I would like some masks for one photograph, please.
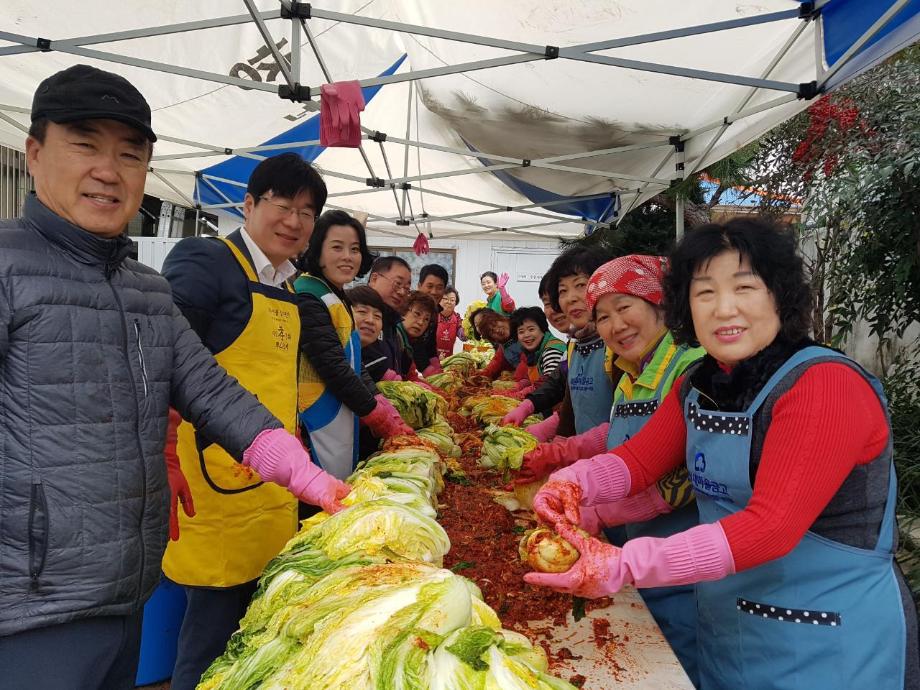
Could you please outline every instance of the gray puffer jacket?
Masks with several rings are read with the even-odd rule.
[[[173,303],[167,281],[154,271],[128,258],[132,243],[125,237],[107,240],[93,235],[58,217],[32,195],[20,219],[0,223],[0,636],[86,617],[130,614],[139,609],[157,586],[167,535],[169,491],[163,454],[168,405],[173,404],[185,418],[238,459],[261,429],[281,427],[280,423],[218,366]]]

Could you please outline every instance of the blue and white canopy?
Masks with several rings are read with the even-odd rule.
[[[147,191],[181,204],[232,210],[241,200],[250,170],[264,157],[289,149],[300,152],[323,169],[330,189],[329,205],[367,214],[373,231],[412,238],[420,229],[441,238],[506,232],[517,237],[577,236],[593,223],[615,220],[680,177],[728,155],[808,105],[810,98],[842,83],[916,40],[920,32],[920,0],[693,0],[584,0],[574,3],[540,0],[437,2],[414,0],[329,0],[312,4],[257,0],[61,1],[5,0],[0,7],[0,143],[22,148],[32,94],[43,77],[72,64],[85,62],[122,73],[140,88],[152,105],[158,141]],[[324,149],[318,145],[318,92],[324,82],[360,79],[368,104],[362,118],[367,137],[361,149]]]

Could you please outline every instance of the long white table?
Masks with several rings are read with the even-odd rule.
[[[585,677],[584,690],[606,690],[610,688],[669,690],[693,690],[693,686],[636,589],[629,587],[613,596],[613,604],[605,608],[589,611],[585,617],[576,623],[569,612],[566,626],[553,626],[552,621],[534,621],[530,625],[538,641],[545,641],[557,658],[561,648],[566,648],[574,658],[555,663],[551,669],[552,674],[569,681],[576,674]],[[609,622],[608,643],[599,645],[595,637],[595,619],[605,619]]]

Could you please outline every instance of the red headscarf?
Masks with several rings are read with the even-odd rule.
[[[660,305],[663,298],[662,280],[667,262],[666,257],[633,254],[617,258],[604,264],[596,270],[589,280],[586,299],[588,308],[593,310],[599,298],[607,294],[626,294],[641,298],[655,305]]]

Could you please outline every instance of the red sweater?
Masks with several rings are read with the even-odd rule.
[[[773,409],[772,422],[766,434],[751,499],[744,509],[719,521],[729,542],[737,572],[782,557],[794,549],[840,488],[855,466],[868,463],[879,456],[886,446],[888,435],[885,413],[873,389],[863,377],[846,365],[835,363],[820,363],[809,368],[788,392],[778,399]],[[613,451],[623,458],[631,474],[631,494],[637,493],[685,461],[686,430],[679,394],[682,377],[673,386],[660,407],[639,433]]]

